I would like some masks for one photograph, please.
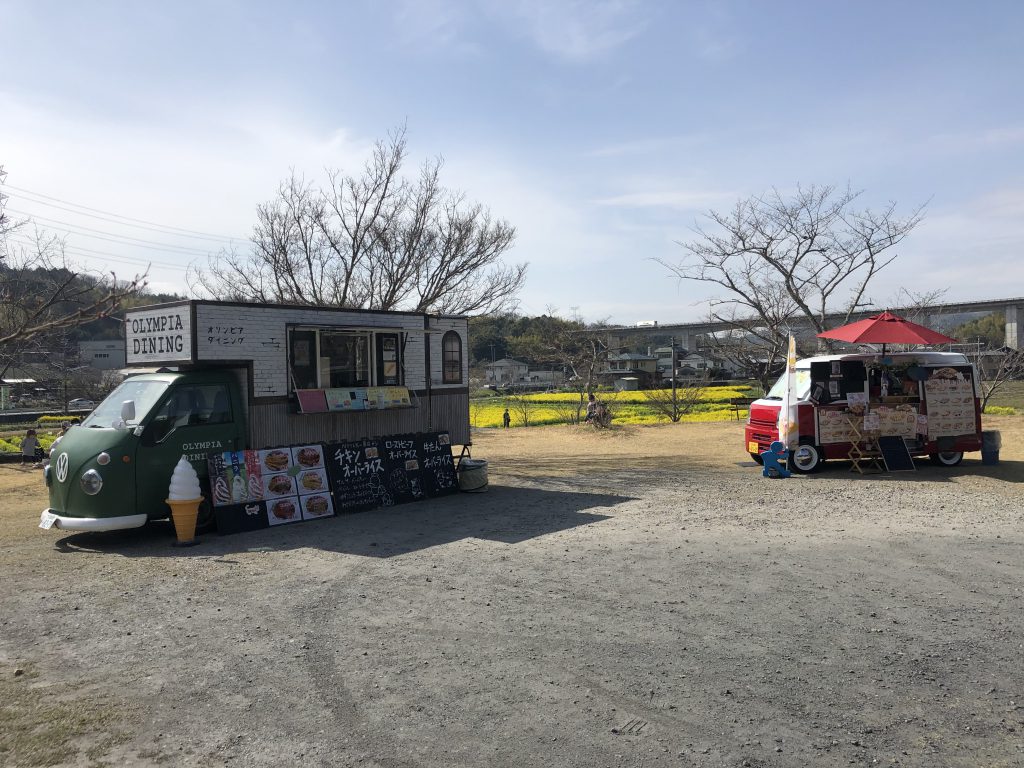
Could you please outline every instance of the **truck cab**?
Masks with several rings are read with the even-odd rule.
[[[207,370],[144,373],[125,380],[79,425],[73,427],[53,445],[44,475],[49,494],[49,506],[42,514],[43,523],[68,530],[103,531],[138,527],[153,519],[167,518],[170,512],[165,502],[174,465],[184,455],[200,475],[206,500],[200,511],[201,520],[210,514],[206,452],[240,450],[246,447],[246,413],[237,378],[228,370]]]

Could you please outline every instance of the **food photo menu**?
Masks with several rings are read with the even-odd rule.
[[[228,533],[331,516],[334,512],[321,445],[307,445],[254,451],[242,451],[213,454],[208,457],[211,494],[219,530]]]

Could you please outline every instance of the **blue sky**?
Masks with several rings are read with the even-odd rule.
[[[256,211],[292,168],[312,180],[327,167],[357,170],[373,141],[405,121],[413,163],[443,155],[443,180],[517,226],[519,238],[508,259],[531,263],[521,310],[534,315],[549,309],[617,322],[698,320],[705,316],[709,287],[679,283],[652,258],[675,260],[705,210],[729,208],[738,198],[810,184],[852,185],[873,208],[894,200],[902,213],[927,202],[926,220],[899,248],[900,256],[868,293],[882,307],[903,288],[917,292],[945,289],[948,300],[1024,295],[1024,46],[1020,46],[1024,8],[1020,2],[570,2],[527,0],[348,2],[0,2],[5,65],[0,87],[0,160],[7,172],[8,206],[68,235],[69,254],[88,264],[130,274],[152,259],[151,285],[186,292],[184,265],[225,243],[129,227],[124,217],[245,241]]]

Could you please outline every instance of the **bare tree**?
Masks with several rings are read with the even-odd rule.
[[[145,287],[145,274],[126,280],[119,280],[115,273],[93,273],[71,263],[65,256],[63,240],[35,230],[30,245],[15,245],[8,235],[27,227],[26,222],[12,222],[3,211],[4,198],[0,197],[0,377],[26,352],[58,336],[64,331],[91,321],[110,316],[120,310],[124,302]],[[0,167],[0,183],[4,175]]]
[[[387,310],[400,309],[425,312],[486,314],[512,309],[525,278],[526,264],[505,265],[501,258],[514,242],[515,230],[507,221],[493,219],[487,209],[442,186],[440,179],[441,159],[425,162],[414,182],[400,175],[408,151],[404,126],[377,143],[360,176],[329,171],[329,187],[317,190],[294,174],[280,185],[276,198],[258,207],[251,253],[224,252],[210,259],[206,268],[190,267],[190,278],[199,291],[218,297],[261,302],[278,302]]]
[[[575,391],[577,398],[566,420],[572,423],[580,423],[586,408],[587,396],[594,392],[601,372],[606,368],[608,351],[607,323],[603,320],[587,326],[578,315],[568,320],[555,316],[555,308],[549,308],[549,314],[536,320],[530,333],[509,338],[509,346],[514,354],[528,358],[539,364],[561,368],[567,375],[566,384]]]
[[[684,382],[681,386],[642,390],[646,404],[654,411],[666,417],[673,423],[679,422],[683,415],[690,413],[702,399],[705,391],[706,378]]]
[[[1024,379],[1024,350],[1018,350],[1005,347],[997,351],[1002,353],[994,370],[988,369],[982,365],[981,357],[983,353],[979,351],[976,355],[967,355],[976,358],[973,361],[981,376],[982,401],[981,408],[983,413],[986,409],[990,399],[1005,388],[1009,382]]]
[[[534,403],[528,399],[526,393],[517,393],[507,397],[506,401],[511,414],[514,414],[515,420],[524,427],[529,427],[534,408]]]
[[[861,193],[827,186],[799,187],[789,199],[774,188],[768,195],[738,201],[732,212],[708,212],[712,228],[696,227],[696,239],[681,244],[687,254],[677,263],[656,259],[680,279],[709,283],[724,291],[712,299],[711,318],[727,327],[760,328],[765,337],[786,337],[795,317],[818,333],[829,328],[829,316],[838,312],[840,326],[865,305],[865,291],[877,274],[897,257],[892,250],[923,220],[923,205],[904,217],[897,216],[895,202],[878,212],[855,207]],[[775,356],[781,347],[771,342],[766,349]]]

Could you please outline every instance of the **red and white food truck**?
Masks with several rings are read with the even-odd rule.
[[[913,352],[905,353],[859,353],[828,355],[797,360],[795,393],[798,400],[799,444],[788,460],[789,469],[803,474],[817,471],[827,459],[847,459],[855,444],[864,442],[867,436],[901,436],[912,456],[929,456],[934,464],[950,467],[959,464],[965,452],[982,450],[981,421],[978,374],[971,362],[962,354],[941,352]],[[777,421],[786,383],[784,374],[764,397],[751,403],[745,431],[745,449],[757,462],[778,436]]]

